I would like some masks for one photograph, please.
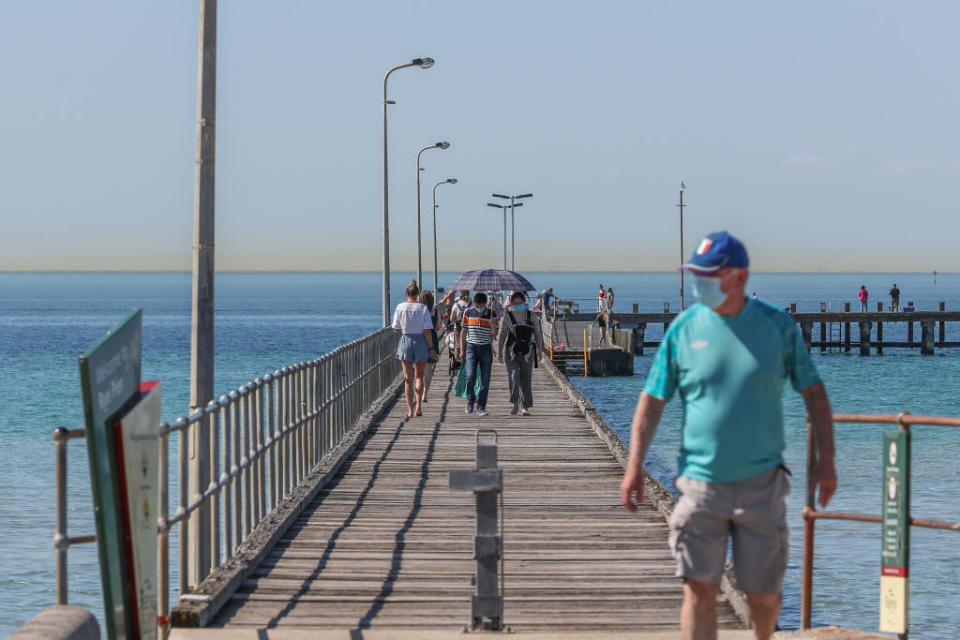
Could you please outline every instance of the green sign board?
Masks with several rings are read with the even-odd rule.
[[[880,584],[880,630],[906,635],[908,626],[909,562],[910,433],[905,430],[884,432],[883,468],[881,579]]]
[[[142,310],[135,309],[79,358],[79,363],[98,549],[105,608],[105,618],[108,638],[126,639],[132,637],[133,626],[130,614],[129,572],[123,526],[123,505],[119,488],[120,466],[115,435],[115,423],[131,402],[137,399],[141,372]]]

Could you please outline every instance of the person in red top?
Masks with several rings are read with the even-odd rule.
[[[865,285],[862,285],[859,291],[858,296],[860,303],[862,313],[868,311],[868,299],[869,295]]]

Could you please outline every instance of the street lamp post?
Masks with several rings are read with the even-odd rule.
[[[435,184],[433,188],[433,234],[434,256],[434,285],[433,289],[435,302],[439,302],[437,298],[438,284],[438,256],[436,212],[438,206],[436,203],[436,191],[437,187],[443,184],[457,184],[457,178],[449,178]]]
[[[388,163],[387,106],[395,103],[387,99],[387,85],[389,77],[396,70],[415,66],[425,69],[432,67],[434,63],[433,58],[417,58],[410,62],[392,67],[386,73],[383,80],[382,115],[383,141],[383,231],[382,268],[383,272],[382,315],[383,326],[390,326],[390,296],[389,233],[388,196]]]
[[[487,206],[501,209],[503,213],[503,269],[506,270],[507,262],[507,224],[506,211],[509,207],[509,205],[502,205],[494,203],[487,203]]]
[[[450,142],[442,141],[426,147],[422,148],[417,155],[417,252],[417,283],[420,288],[423,289],[422,276],[421,230],[421,186],[420,173],[422,170],[420,166],[420,160],[423,152],[430,149],[448,149],[450,146]]]
[[[680,211],[680,264],[683,264],[685,259],[683,235],[683,215],[684,203],[683,198],[685,187],[684,183],[681,179],[679,190],[679,202],[678,206]],[[685,309],[684,292],[684,270],[680,268],[680,277],[681,281],[680,286],[680,293],[681,311]]]
[[[523,202],[518,204],[514,201],[521,199],[533,197],[533,194],[525,194],[512,196],[508,196],[500,194],[491,194],[495,197],[503,199],[509,199],[510,203],[509,207],[511,211],[511,270],[515,270],[515,224],[514,209],[519,206],[523,206]]]

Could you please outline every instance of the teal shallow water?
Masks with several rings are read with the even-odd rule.
[[[132,307],[144,307],[143,377],[163,380],[165,420],[183,414],[188,402],[190,279],[186,273],[0,273],[0,378],[4,381],[0,411],[0,544],[0,635],[6,635],[54,599],[53,508],[54,451],[50,434],[56,426],[79,427],[82,423],[76,357]],[[217,276],[216,385],[223,393],[280,366],[314,357],[377,328],[380,320],[378,273],[230,273]],[[960,397],[957,393],[960,350],[926,358],[904,351],[866,358],[836,354],[815,357],[837,411],[907,411],[960,415]],[[818,526],[815,619],[821,623],[839,622],[867,630],[876,628],[879,534],[872,525],[827,523]],[[821,301],[837,304],[852,300],[861,282],[877,295],[896,280],[906,300],[915,299],[919,308],[932,309],[943,299],[949,308],[960,309],[960,276],[945,273],[934,286],[929,275],[840,274],[756,274],[750,284],[762,297],[782,306],[796,301],[800,310],[818,310]],[[960,536],[946,532],[915,531],[912,577],[912,635],[922,638],[952,637],[960,607],[960,553],[956,549]],[[917,428],[914,444],[914,515],[960,520],[958,463],[960,432]],[[578,273],[526,273],[539,288],[552,285],[560,296],[592,298],[599,282],[616,289],[616,310],[628,310],[634,301],[645,311],[661,310],[665,300],[679,307],[676,274]],[[833,507],[870,512],[879,509],[880,428],[847,427],[837,430],[841,488]],[[796,476],[790,505],[793,550],[781,626],[798,625],[800,541],[804,445],[803,407],[798,396],[789,391],[785,399],[789,445],[786,457]],[[614,427],[625,433],[651,358],[641,357],[635,378],[575,379]],[[73,443],[70,461],[70,530],[75,536],[93,531],[84,445]],[[71,602],[101,611],[99,576],[93,546],[75,548],[70,555]],[[670,405],[654,445],[650,467],[668,484],[675,472],[678,415],[676,403]],[[398,301],[410,274],[402,272],[392,280],[393,301]],[[904,329],[890,327],[884,331],[889,338]],[[441,281],[448,281],[456,274],[442,274]]]

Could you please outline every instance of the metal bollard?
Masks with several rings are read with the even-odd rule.
[[[476,594],[472,597],[471,610],[471,628],[476,629],[481,627],[492,630],[503,630],[502,509],[502,471],[497,465],[497,432],[489,430],[481,430],[476,433],[476,470],[458,470],[449,472],[449,487],[451,491],[471,491],[475,493],[476,505],[476,533],[474,543],[474,557],[476,561]],[[500,565],[498,584],[498,561]]]

